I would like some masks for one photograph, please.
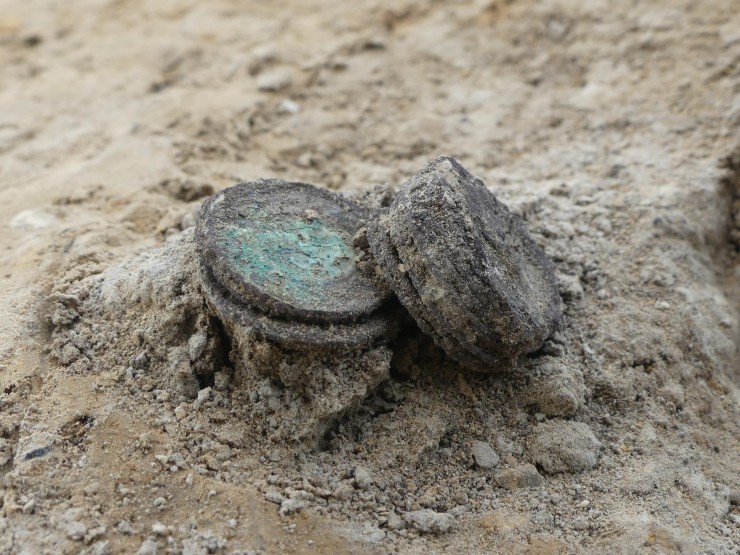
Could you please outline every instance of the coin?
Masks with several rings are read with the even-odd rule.
[[[361,207],[336,194],[309,184],[272,179],[265,179],[232,186],[209,198],[202,207],[197,228],[197,235],[203,259],[212,272],[214,279],[241,301],[267,315],[307,322],[334,323],[356,321],[380,308],[392,294],[387,286],[374,275],[361,272],[356,264],[352,238],[364,222],[374,217],[371,211]]]
[[[387,215],[369,226],[368,239],[372,251],[385,276],[403,304],[419,324],[452,358],[481,371],[492,371],[515,360],[522,354],[538,349],[559,323],[561,315],[560,301],[552,263],[529,235],[521,219],[499,202],[480,180],[475,178],[453,157],[441,157],[429,163],[401,188]]]

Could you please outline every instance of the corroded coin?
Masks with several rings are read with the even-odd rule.
[[[387,286],[375,275],[362,273],[356,264],[353,237],[366,221],[373,217],[372,213],[334,193],[308,184],[271,179],[235,185],[220,192],[208,199],[201,210],[197,231],[202,255],[215,280],[239,300],[250,305],[266,315],[308,322],[340,323],[358,320],[378,309],[392,295]]]
[[[465,364],[483,371],[492,371],[522,354],[538,349],[557,326],[561,314],[560,301],[552,264],[528,234],[521,220],[500,203],[481,181],[475,178],[453,158],[441,157],[431,162],[401,188],[386,217],[369,226],[368,237],[373,254],[398,297],[419,324],[449,355]]]

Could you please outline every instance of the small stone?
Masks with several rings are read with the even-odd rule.
[[[187,464],[187,463],[184,457],[181,453],[177,452],[169,456],[169,461],[173,463],[179,468],[184,468]]]
[[[496,474],[495,479],[500,486],[510,490],[523,488],[540,486],[544,481],[544,479],[533,465],[529,464],[523,464],[506,470]]]
[[[167,527],[163,524],[159,522],[155,522],[152,526],[152,533],[156,535],[157,536],[164,536],[168,533]]]
[[[362,467],[356,467],[354,471],[354,482],[356,487],[363,490],[369,488],[373,483],[372,477],[370,473],[366,468]]]
[[[430,509],[424,509],[407,513],[403,516],[407,523],[417,530],[424,533],[444,533],[450,530],[454,525],[455,520],[453,516],[447,513],[439,513]]]
[[[477,466],[484,469],[491,469],[498,465],[500,461],[499,457],[493,449],[488,443],[481,441],[474,441],[472,445],[471,452]]]
[[[132,362],[133,369],[141,370],[145,369],[149,363],[147,356],[145,352],[142,352],[136,356]]]
[[[278,107],[278,113],[283,114],[294,114],[299,112],[300,108],[299,104],[292,100],[288,99],[283,99]]]
[[[194,361],[200,358],[204,351],[207,345],[208,339],[206,334],[204,331],[200,331],[195,334],[191,336],[188,342],[188,349],[190,360]]]
[[[36,503],[35,499],[31,499],[25,503],[22,508],[22,512],[25,514],[31,514],[35,511]]]
[[[68,343],[64,345],[61,351],[59,359],[62,364],[66,365],[70,364],[79,358],[82,352],[72,343]]]
[[[107,531],[107,527],[105,525],[101,525],[94,528],[88,530],[85,538],[85,542],[90,543],[105,535]]]
[[[344,481],[338,485],[336,489],[332,492],[332,496],[340,500],[346,500],[352,497],[354,493],[354,489],[352,485],[348,481]]]
[[[151,539],[146,539],[141,545],[136,555],[156,555],[158,550],[158,546],[157,542]]]
[[[192,406],[194,410],[198,410],[202,404],[209,400],[211,396],[211,390],[210,386],[200,390],[195,401],[194,401]]]
[[[158,497],[154,499],[153,504],[158,507],[161,507],[165,505],[166,503],[166,499],[163,497]]]
[[[174,411],[175,416],[178,421],[183,420],[187,415],[187,407],[184,405],[186,404],[182,404],[177,406]]]
[[[394,512],[390,512],[387,518],[387,528],[390,530],[401,530],[405,528],[406,524],[402,518]]]
[[[284,89],[288,87],[292,84],[293,80],[292,73],[288,70],[279,68],[260,74],[257,80],[257,86],[260,91],[269,92],[276,92]]]
[[[286,499],[281,503],[280,510],[280,514],[284,516],[287,515],[298,512],[305,508],[306,504],[304,501],[296,499]]]
[[[155,390],[155,396],[156,400],[162,402],[166,402],[170,400],[171,396],[169,391],[163,390]]]
[[[528,386],[521,394],[524,404],[531,407],[549,417],[558,416],[562,417],[574,415],[584,403],[585,389],[581,370],[568,364],[558,357],[542,357],[532,369]]]
[[[124,535],[131,535],[134,531],[129,521],[123,520],[118,523],[117,528],[118,532]]]
[[[231,380],[231,375],[227,372],[224,371],[214,372],[214,386],[216,390],[220,391],[224,391],[228,390]]]
[[[110,555],[111,551],[108,541],[99,541],[92,545],[89,551],[90,555]]]
[[[547,474],[554,474],[563,472],[578,473],[592,468],[596,465],[601,444],[587,425],[579,422],[553,420],[539,424],[535,430],[535,436],[529,450],[532,461],[541,465]]]
[[[265,495],[265,499],[271,503],[280,504],[286,499],[279,491],[275,490],[268,490]]]
[[[69,524],[66,531],[68,537],[75,541],[80,541],[84,539],[87,532],[87,526],[80,522],[76,521]]]

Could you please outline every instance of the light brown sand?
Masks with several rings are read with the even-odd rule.
[[[740,443],[738,439],[740,160],[733,174],[718,167],[740,145],[740,13],[734,0],[668,0],[616,3],[597,0],[281,2],[80,0],[76,2],[0,0],[0,248],[4,254],[0,278],[0,541],[1,553],[128,553],[157,546],[160,553],[510,552],[733,553],[740,549]],[[455,155],[520,214],[556,264],[566,309],[558,377],[548,382],[540,362],[522,380],[484,377],[446,368],[426,379],[423,356],[408,381],[392,383],[380,402],[349,415],[318,454],[262,440],[247,397],[225,388],[201,403],[166,385],[169,366],[154,366],[142,380],[126,378],[127,356],[143,344],[132,328],[156,314],[122,298],[120,338],[88,312],[74,326],[59,322],[59,294],[84,289],[115,274],[118,265],[165,242],[190,226],[203,191],[264,175],[302,180],[345,191],[399,184],[440,153]],[[541,431],[575,421],[585,424],[599,443],[594,468],[578,473],[548,474]],[[425,508],[455,515],[455,528],[444,534],[423,534],[388,517]],[[541,465],[542,485],[509,491],[495,475],[533,462]],[[83,331],[102,340],[97,355],[50,356],[53,335],[60,350]],[[502,459],[496,469],[482,470],[471,463],[473,440],[488,442]],[[265,495],[306,500],[303,511],[283,517]]]

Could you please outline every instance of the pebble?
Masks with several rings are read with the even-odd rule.
[[[332,492],[332,496],[340,500],[346,500],[350,498],[354,493],[354,489],[349,482],[345,481],[338,485],[336,489]]]
[[[523,464],[518,466],[505,470],[495,475],[496,482],[502,487],[511,490],[522,488],[535,487],[542,485],[544,478],[540,475],[535,466],[528,464]]]
[[[299,104],[292,100],[288,99],[283,99],[278,107],[278,113],[285,114],[294,114],[299,112],[300,108]]]
[[[211,387],[206,387],[198,392],[197,398],[193,403],[193,409],[195,410],[199,409],[201,405],[210,399],[211,395]]]
[[[390,530],[401,530],[405,528],[406,524],[402,518],[394,512],[388,513],[387,522],[387,528]]]
[[[279,491],[275,490],[268,490],[265,495],[265,499],[270,502],[277,504],[282,504],[285,498]]]
[[[153,533],[158,536],[162,536],[166,535],[168,531],[166,526],[163,524],[159,522],[155,522],[152,526],[152,533]]]
[[[203,353],[207,345],[208,338],[204,331],[200,331],[195,334],[191,336],[188,342],[188,349],[190,360],[193,361],[197,360]]]
[[[555,474],[564,472],[577,473],[593,468],[597,462],[601,444],[596,438],[591,430],[586,424],[578,422],[551,420],[538,425],[535,431],[535,436],[529,450],[532,461],[541,465],[547,474]]]
[[[111,552],[109,542],[107,541],[99,541],[92,545],[89,551],[90,555],[110,555]]]
[[[444,533],[449,531],[454,526],[455,520],[453,516],[447,513],[439,513],[430,509],[425,509],[421,510],[408,512],[404,515],[404,519],[415,529],[424,533]]]
[[[179,405],[174,410],[175,418],[179,421],[184,419],[187,415],[187,407],[183,404]]]
[[[354,471],[354,482],[356,486],[360,489],[366,489],[370,487],[373,483],[373,479],[370,473],[366,468],[362,467],[356,467]]]
[[[280,514],[285,516],[290,514],[295,513],[300,511],[306,507],[306,503],[304,501],[296,499],[286,499],[281,503],[280,510]]]
[[[471,452],[477,466],[484,469],[491,469],[498,465],[500,461],[499,457],[493,449],[488,443],[481,441],[474,441],[472,444]]]
[[[22,508],[22,512],[25,514],[31,514],[35,511],[36,503],[35,499],[31,499],[25,503]]]
[[[286,69],[276,69],[260,74],[257,80],[257,87],[260,91],[267,92],[276,92],[284,89],[290,86],[293,81],[292,73]]]
[[[156,555],[158,551],[158,544],[154,540],[150,539],[146,539],[141,545],[139,549],[135,555]]]
[[[83,540],[87,532],[87,526],[83,523],[76,521],[69,524],[66,532],[68,537],[73,540],[78,541]]]
[[[118,523],[117,528],[118,532],[124,535],[131,535],[134,531],[129,521],[125,520],[123,520]]]
[[[145,352],[142,352],[134,358],[132,362],[132,366],[134,369],[141,370],[145,369],[148,365],[149,361]]]

